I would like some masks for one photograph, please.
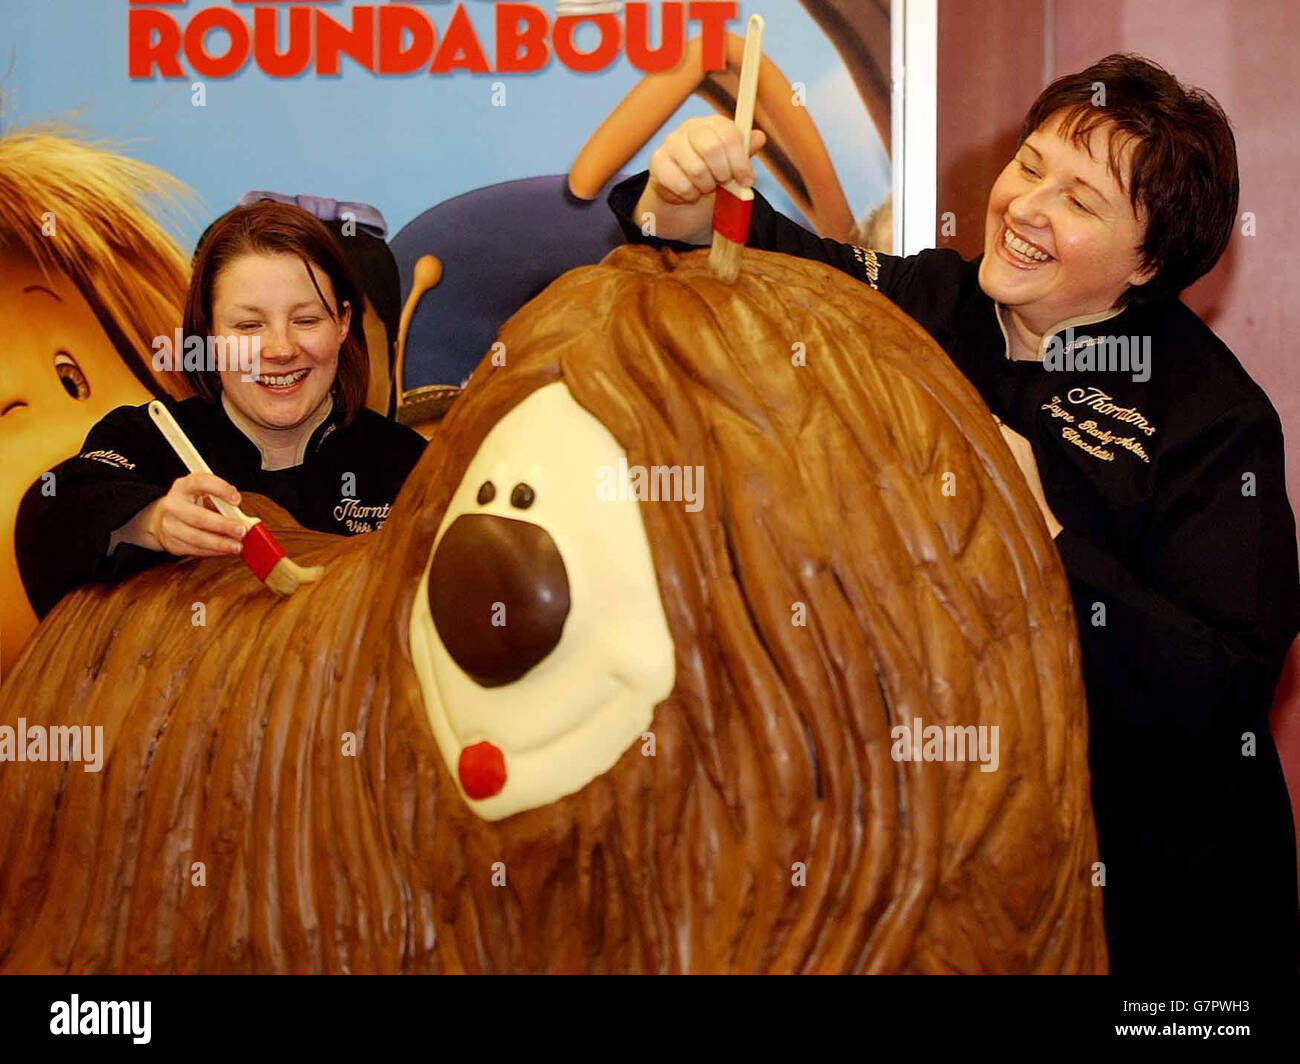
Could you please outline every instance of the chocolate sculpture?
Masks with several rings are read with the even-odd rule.
[[[747,250],[740,282],[728,288],[708,275],[705,251],[684,256],[632,246],[561,278],[502,327],[505,365],[482,362],[379,532],[345,541],[301,530],[270,504],[256,507],[294,558],[328,566],[324,579],[285,599],[264,592],[236,558],[160,566],[115,589],[85,588],[55,608],[2,688],[5,723],[103,725],[107,754],[102,774],[59,763],[0,767],[0,969],[7,971],[636,971],[1091,972],[1106,968],[1086,760],[1086,719],[1066,580],[1023,481],[978,396],[916,325],[868,288],[817,264]],[[917,725],[1000,728],[999,764],[898,758],[893,730]],[[672,496],[693,470],[694,502]]]

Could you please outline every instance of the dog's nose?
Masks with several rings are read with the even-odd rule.
[[[428,596],[434,624],[452,659],[476,682],[485,687],[501,686],[521,677],[553,651],[560,638],[570,605],[569,586],[564,562],[552,537],[537,524],[486,514],[466,514],[457,518],[444,534],[433,557],[428,578]]]

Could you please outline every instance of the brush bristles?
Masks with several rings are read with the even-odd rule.
[[[742,262],[743,245],[730,239],[715,230],[713,236],[709,259],[710,270],[716,278],[727,284],[732,284],[739,278]]]
[[[301,566],[286,556],[279,559],[264,581],[265,585],[276,593],[288,596],[304,584],[316,581],[323,575],[324,566]]]

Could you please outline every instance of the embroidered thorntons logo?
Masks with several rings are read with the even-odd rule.
[[[333,514],[335,520],[344,524],[353,533],[362,533],[374,531],[381,527],[389,514],[391,504],[376,505],[363,505],[357,498],[343,498],[334,509]]]
[[[1116,447],[1127,451],[1143,462],[1149,464],[1150,458],[1140,440],[1133,434],[1125,435],[1099,424],[1097,420],[1069,410],[1063,405],[1061,396],[1056,395],[1039,407],[1053,418],[1064,422],[1061,428],[1062,438],[1101,461],[1110,462],[1115,460],[1117,452],[1108,448]],[[1067,394],[1068,402],[1113,418],[1124,424],[1131,425],[1147,437],[1156,434],[1156,428],[1136,408],[1118,406],[1110,395],[1095,387],[1071,389]]]
[[[124,456],[112,450],[95,450],[81,453],[78,457],[98,461],[118,468],[133,469],[137,466]]]
[[[1112,396],[1095,386],[1071,388],[1067,394],[1067,398],[1070,403],[1089,407],[1098,413],[1110,416],[1121,422],[1132,425],[1147,436],[1156,435],[1156,429],[1143,414],[1134,407],[1124,407],[1115,403]]]
[[[879,262],[875,251],[852,244],[854,256],[864,269],[869,286],[878,290],[877,282],[879,273]]]

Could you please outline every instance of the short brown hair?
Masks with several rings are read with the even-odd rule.
[[[1135,54],[1111,54],[1083,71],[1054,80],[1031,105],[1020,130],[1018,145],[1050,119],[1059,115],[1059,131],[1072,143],[1085,146],[1093,129],[1113,126],[1108,162],[1111,173],[1128,193],[1135,213],[1145,208],[1146,230],[1140,247],[1141,265],[1157,270],[1148,283],[1128,288],[1121,302],[1132,302],[1175,295],[1213,268],[1227,246],[1237,214],[1239,181],[1235,140],[1227,117],[1218,102],[1203,90],[1185,87],[1159,65]],[[1129,139],[1136,142],[1127,175],[1119,171],[1120,152]],[[1104,103],[1093,103],[1100,88],[1104,90]]]
[[[217,274],[231,262],[244,254],[291,254],[301,259],[330,317],[341,314],[344,301],[353,310],[348,334],[340,349],[336,376],[331,392],[345,426],[366,403],[369,365],[363,327],[364,303],[360,289],[336,241],[324,224],[299,206],[268,201],[237,207],[218,218],[201,237],[194,259],[183,324],[186,337],[212,335],[212,294]],[[186,370],[186,376],[198,394],[213,403],[221,392],[220,377],[215,369]],[[331,308],[317,282],[314,270],[320,270],[329,278],[339,305]]]

